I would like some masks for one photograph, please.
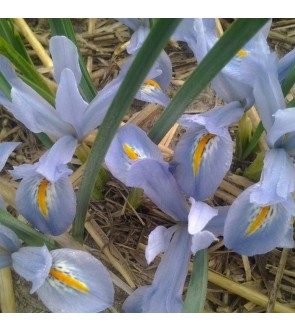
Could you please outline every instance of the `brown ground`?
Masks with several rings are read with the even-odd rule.
[[[106,311],[121,312],[121,306],[132,287],[150,284],[159,261],[158,257],[149,267],[145,261],[144,250],[148,235],[157,225],[169,226],[174,222],[146,199],[140,208],[135,212],[125,203],[129,190],[110,175],[109,179],[103,189],[104,199],[100,201],[92,199],[89,210],[89,217],[86,225],[87,229],[84,248],[102,260],[105,265],[116,275],[116,300],[113,308]],[[228,251],[221,241],[209,249],[209,281],[205,312],[265,312],[267,305],[270,311],[272,303],[276,300],[287,306],[295,309],[295,261],[294,250],[284,250],[276,249],[266,255],[247,258]],[[78,41],[98,91],[118,73],[118,67],[126,56],[126,52],[120,50],[124,42],[128,40],[128,31],[124,26],[111,19],[73,19]],[[0,117],[1,125],[1,140],[20,140],[24,143],[10,159],[7,168],[23,162],[34,162],[41,156],[42,148],[33,135],[3,110]],[[193,56],[184,43],[178,46],[168,45],[167,51],[173,62],[174,78],[168,92],[172,97],[196,66]],[[29,295],[30,285],[17,275],[13,274],[14,289],[16,300],[16,312],[46,312],[46,309],[36,296]],[[214,205],[231,204],[234,199],[250,182],[243,177],[230,173],[210,201]],[[284,53],[294,46],[293,20],[279,20],[274,23],[271,34],[273,47]],[[134,102],[129,114],[125,117],[125,121],[136,123],[147,131],[161,112],[161,107]],[[206,88],[188,110],[188,112],[204,112],[221,103],[210,88]],[[39,40],[47,49],[49,34],[47,20],[37,19],[28,22]],[[171,132],[171,136],[162,142],[162,150],[167,159],[171,158],[175,144],[183,130],[175,127],[175,132]],[[263,305],[256,305],[249,297],[252,289],[257,296],[262,293],[268,297]],[[35,52],[31,49],[30,54],[41,72],[47,72],[40,62]],[[78,186],[81,174],[79,161],[75,160],[77,167],[74,185]],[[230,20],[223,20],[224,28]],[[235,135],[236,128],[232,127],[232,134]],[[282,273],[282,280],[277,279]],[[272,292],[277,288],[277,293]],[[66,238],[66,244],[70,240]],[[284,265],[285,255],[287,259]]]

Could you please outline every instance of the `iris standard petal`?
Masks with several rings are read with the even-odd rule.
[[[62,120],[51,105],[29,86],[22,82],[18,87],[12,87],[11,91],[12,105],[8,110],[21,122],[30,130],[35,133],[46,132],[49,136],[60,137],[64,135],[72,135],[74,132],[73,128]]]
[[[147,248],[146,246],[145,256],[148,264],[150,264],[159,253],[165,252],[168,247],[172,237],[177,228],[177,225],[167,228],[163,226],[158,226],[149,234]]]
[[[83,99],[79,91],[77,81],[76,83],[74,73],[70,69],[66,68],[61,73],[60,80],[57,91],[56,96],[56,111],[59,115],[62,120],[72,125],[75,129],[77,138],[82,140],[83,136],[83,132],[84,128],[81,128],[81,122],[85,111],[88,105]]]
[[[294,49],[288,53],[281,58],[278,63],[278,70],[279,80],[281,84],[284,81],[295,62],[295,49]]]
[[[155,159],[163,162],[163,158],[159,149],[148,137],[144,131],[138,127],[132,124],[127,124],[119,128],[112,142],[105,158],[106,165],[112,174],[118,179],[124,183],[126,183],[126,178],[131,166],[135,163],[134,162],[140,159],[147,158]]]
[[[289,230],[291,221],[291,214],[285,209],[283,205],[279,203],[274,205],[259,206],[250,202],[250,196],[255,189],[255,185],[245,190],[234,202],[229,210],[225,223],[224,232],[224,242],[227,247],[242,255],[250,256],[258,254],[263,254],[272,250],[281,244],[286,235]]]
[[[166,89],[169,85],[172,79],[172,64],[170,58],[167,54],[166,52],[162,51],[156,61],[154,67],[155,70],[157,68],[162,71],[160,75],[155,76],[155,78],[157,82],[160,86],[162,90]]]
[[[12,258],[13,266],[14,270],[21,276],[28,281],[32,282],[32,288],[30,292],[33,293],[43,284],[48,276],[52,263],[52,258],[46,246],[41,247],[24,247],[12,254]]]
[[[123,306],[123,310],[127,312],[160,313],[166,313],[181,312],[183,305],[182,296],[183,288],[188,269],[189,262],[191,254],[191,237],[188,233],[186,227],[179,225],[168,247],[163,256],[155,274],[153,282],[151,286],[147,286],[141,287],[128,297]]]
[[[3,225],[0,225],[0,250],[1,252],[3,248],[4,250],[9,252],[12,253],[18,250],[21,246],[20,242],[17,236],[12,230],[7,227]]]
[[[215,235],[216,236],[218,236],[223,235],[224,231],[224,226],[225,222],[230,206],[220,206],[217,208],[218,212],[217,216],[213,217],[205,227],[204,229],[209,231]]]
[[[40,159],[37,167],[36,172],[44,176],[48,180],[52,182],[56,182],[62,177],[69,176],[73,171],[69,169],[66,164],[70,162],[77,146],[77,141],[74,137],[70,136],[64,136],[57,141]]]
[[[99,312],[111,306],[114,300],[114,288],[109,273],[99,260],[88,253],[83,251],[68,249],[58,249],[50,252],[52,256],[52,264],[46,281],[37,291],[38,296],[51,312],[57,312]]]
[[[26,176],[20,183],[16,193],[16,205],[19,212],[36,228],[46,234],[59,235],[65,232],[72,223],[76,213],[76,198],[70,179],[67,177],[62,177],[56,182],[50,182],[45,178],[40,175]]]
[[[127,47],[127,51],[129,54],[133,54],[140,49],[140,48],[144,42],[149,33],[150,30],[149,27],[141,26],[139,26],[136,31],[132,34],[130,41],[130,43]]]
[[[251,193],[250,198],[250,202],[255,203],[259,205],[270,205],[286,201],[295,190],[295,170],[293,162],[284,149],[273,149],[266,152],[264,160],[264,164],[261,177],[259,184],[256,185],[256,189]]]
[[[205,230],[205,231],[198,232],[198,233],[192,236],[192,243],[191,248],[192,254],[196,254],[196,252],[200,251],[200,250],[208,248],[214,241],[218,241],[218,240],[213,233],[210,232]]]
[[[178,221],[187,222],[188,211],[186,202],[173,176],[169,170],[169,164],[152,159],[142,159],[133,164],[127,176],[126,184],[133,187],[142,188],[146,196],[147,196],[164,212],[173,218]]]
[[[2,170],[9,156],[12,152],[20,143],[18,142],[2,142],[4,143],[0,143],[0,171]]]
[[[56,82],[59,83],[61,78],[62,71],[66,68],[70,69],[74,74],[77,84],[79,84],[81,79],[82,75],[79,63],[79,57],[77,49],[75,45],[71,40],[64,36],[55,36],[50,39],[49,49],[53,60],[54,66],[54,77]]]
[[[205,129],[197,131],[193,128],[189,128],[188,130],[181,138],[175,149],[173,160],[177,165],[174,174],[179,185],[185,194],[198,200],[204,200],[214,193],[222,181],[230,167],[232,159],[233,147],[233,143],[230,136],[227,131],[223,132],[226,137],[222,137],[208,133]]]
[[[238,121],[242,116],[244,112],[244,109],[239,102],[235,101],[224,106],[216,107],[205,113],[193,115],[183,115],[178,122],[185,126],[194,127],[194,125],[201,125],[206,128],[209,133],[221,136],[228,136],[224,133],[224,129],[230,125]]]
[[[193,235],[198,233],[204,229],[210,220],[218,214],[218,210],[215,208],[210,207],[209,205],[203,202],[195,201],[191,196],[190,200],[191,206],[190,211],[188,215],[188,232]]]
[[[278,109],[273,115],[273,124],[269,129],[267,133],[267,141],[270,146],[273,147],[282,145],[283,147],[282,140],[284,143],[284,138],[282,137],[286,134],[290,133],[295,132],[295,108],[285,108],[283,109]],[[279,141],[280,137],[281,138],[283,139]]]

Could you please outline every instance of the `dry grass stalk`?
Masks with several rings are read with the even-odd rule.
[[[2,268],[4,269],[0,269],[0,302],[1,312],[4,313],[12,313],[16,312],[16,308],[15,301],[11,271],[10,268]]]

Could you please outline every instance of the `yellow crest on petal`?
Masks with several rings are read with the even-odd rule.
[[[193,156],[193,171],[195,176],[198,174],[204,151],[208,142],[216,136],[216,135],[211,134],[207,134],[201,138],[196,147]]]
[[[131,160],[135,160],[139,159],[139,156],[137,152],[129,145],[125,143],[123,145],[123,149],[126,154]]]
[[[260,210],[253,221],[252,220],[246,232],[247,235],[251,235],[261,227],[265,221],[271,209],[271,206],[267,206],[260,208]]]

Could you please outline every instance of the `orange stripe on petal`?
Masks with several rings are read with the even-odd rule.
[[[52,276],[64,284],[77,290],[85,293],[89,293],[89,288],[83,283],[67,274],[53,268],[50,271],[50,275]]]
[[[159,85],[156,81],[152,80],[148,80],[144,82],[144,84],[152,86],[158,89],[161,89]]]
[[[215,135],[211,134],[207,134],[201,139],[196,148],[193,157],[193,169],[195,177],[198,174],[203,154],[204,151],[207,144],[211,139],[215,137]]]
[[[131,160],[135,160],[139,159],[139,156],[133,148],[127,144],[123,144],[123,149],[126,154]]]
[[[251,222],[250,226],[247,231],[247,235],[250,235],[254,233],[263,223],[269,212],[270,208],[270,206],[266,206],[262,208],[261,207],[260,211],[255,219]]]
[[[47,201],[47,189],[49,182],[45,179],[43,180],[42,180],[39,186],[37,197],[38,205],[39,209],[44,216],[46,217],[48,216]]]

